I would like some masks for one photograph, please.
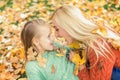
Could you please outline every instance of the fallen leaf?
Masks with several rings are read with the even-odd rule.
[[[56,56],[61,57],[65,55],[61,53],[57,53],[59,54],[56,54]]]
[[[52,65],[51,69],[51,73],[54,74],[56,70],[54,65]]]

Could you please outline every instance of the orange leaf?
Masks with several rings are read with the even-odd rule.
[[[52,65],[51,72],[52,74],[55,73],[55,69],[56,70],[54,65]]]
[[[2,41],[2,36],[0,36],[0,41]]]
[[[15,66],[15,69],[17,64],[15,63],[11,64],[13,65],[14,68]]]
[[[24,58],[25,54],[24,56],[24,48],[20,48],[20,58]]]
[[[25,71],[25,69],[21,69],[20,73],[21,72],[22,75]]]
[[[0,67],[0,71],[3,71],[5,69],[5,65],[3,64],[1,64]]]

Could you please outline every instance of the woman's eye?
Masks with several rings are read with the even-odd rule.
[[[58,27],[57,29],[56,27],[56,31],[59,31]]]

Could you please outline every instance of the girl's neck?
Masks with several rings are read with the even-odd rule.
[[[35,49],[35,50],[38,54],[42,54],[46,51],[43,49]]]

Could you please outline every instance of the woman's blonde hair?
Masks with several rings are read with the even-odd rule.
[[[28,21],[25,25],[21,33],[21,40],[24,46],[25,51],[25,55],[27,59],[27,52],[29,48],[33,45],[32,42],[33,37],[35,37],[37,33],[40,33],[40,27],[43,26],[43,28],[46,23],[44,20],[40,19],[35,19],[37,20]]]
[[[98,26],[93,23],[85,18],[82,13],[79,9],[79,8],[76,7],[71,5],[65,5],[59,8],[54,12],[52,16],[53,20],[54,23],[55,21],[55,25],[56,24],[60,27],[64,29],[71,37],[82,42],[88,46],[88,47],[93,49],[96,54],[98,60],[99,55],[101,55],[105,57],[109,58],[106,54],[106,52],[110,54],[111,56],[112,54],[112,52],[111,52],[109,47],[105,39],[104,39],[100,36],[96,34],[93,34],[92,32],[93,30],[98,28]]]

